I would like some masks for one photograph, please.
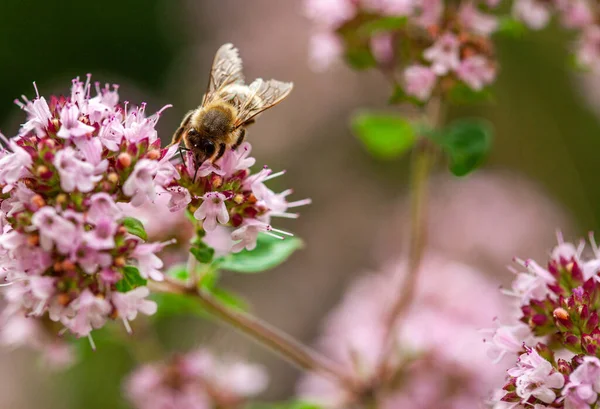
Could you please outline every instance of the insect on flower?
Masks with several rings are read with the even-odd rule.
[[[179,143],[183,140],[185,149],[192,152],[195,162],[196,169],[207,160],[213,163],[223,156],[227,148],[236,149],[244,141],[247,126],[254,122],[256,116],[280,102],[291,92],[294,85],[290,82],[282,82],[275,80],[264,81],[260,78],[255,80],[249,85],[245,85],[242,70],[242,62],[235,47],[229,43],[220,47],[216,54],[211,71],[207,90],[199,107],[188,112],[173,137],[171,145]]]

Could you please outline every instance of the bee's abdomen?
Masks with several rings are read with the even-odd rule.
[[[203,131],[207,134],[217,136],[226,135],[232,131],[233,113],[229,110],[223,107],[216,106],[208,109],[203,113],[200,119],[200,125]]]

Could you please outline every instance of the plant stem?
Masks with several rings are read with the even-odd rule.
[[[164,282],[152,282],[152,289],[167,292],[191,296],[197,299],[208,312],[254,340],[260,344],[276,352],[289,362],[305,370],[316,372],[328,376],[350,391],[354,391],[360,386],[358,381],[353,377],[346,374],[343,368],[325,356],[310,348],[287,334],[254,316],[232,308],[222,303],[207,291],[201,288],[192,287],[167,278]]]
[[[437,151],[427,138],[421,138],[417,143],[413,152],[410,173],[410,208],[411,222],[409,251],[405,277],[400,288],[399,295],[391,309],[385,336],[385,342],[376,373],[380,381],[385,380],[389,375],[391,359],[390,358],[394,351],[396,339],[395,335],[401,325],[405,315],[415,296],[418,274],[426,245],[427,233],[428,182],[431,171],[435,162]],[[442,107],[439,100],[432,100],[427,108],[428,120],[434,126],[439,125]]]

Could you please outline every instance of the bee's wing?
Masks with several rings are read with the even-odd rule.
[[[293,83],[274,80],[265,81],[261,79],[257,79],[246,87],[246,92],[240,93],[233,98],[234,103],[237,99],[238,117],[234,124],[236,128],[240,127],[257,115],[280,102],[290,93],[293,87]]]
[[[217,92],[225,87],[235,84],[244,85],[244,77],[242,71],[242,62],[237,49],[232,44],[228,43],[219,48],[215,56],[212,66],[206,93],[203,99],[203,106],[211,100]]]

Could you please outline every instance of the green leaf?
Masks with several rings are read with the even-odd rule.
[[[519,38],[523,36],[527,31],[527,27],[523,22],[518,20],[511,17],[505,17],[499,19],[499,24],[495,34],[506,35],[515,38]]]
[[[492,141],[492,129],[489,123],[481,120],[473,119],[456,121],[444,130],[430,135],[434,141],[438,143],[446,153],[449,159],[449,167],[451,172],[457,176],[464,176],[476,169],[483,161],[490,150]]]
[[[408,20],[406,16],[386,16],[374,20],[368,21],[364,23],[358,28],[357,33],[362,36],[372,36],[370,35],[386,32],[395,31],[406,26]]]
[[[135,218],[131,217],[127,217],[123,219],[123,224],[129,233],[141,238],[145,241],[148,239],[147,234],[141,221]]]
[[[156,314],[152,316],[158,319],[177,315],[181,315],[200,316],[198,317],[206,318],[210,316],[209,314],[196,299],[190,296],[186,295],[170,293],[152,293],[149,298],[153,300],[157,303],[158,307]]]
[[[127,292],[136,288],[142,286],[146,285],[147,280],[140,276],[139,269],[134,266],[125,266],[122,271],[123,278],[116,283],[116,288],[118,292]]]
[[[345,58],[348,64],[353,68],[357,70],[365,70],[376,66],[377,62],[371,52],[368,48],[360,47],[350,47],[346,49]]]
[[[165,274],[170,277],[174,278],[181,281],[187,281],[189,278],[189,273],[187,269],[187,264],[185,263],[182,263],[174,265],[167,270]]]
[[[493,101],[493,95],[490,88],[485,88],[479,91],[475,91],[467,85],[463,83],[458,83],[450,90],[449,95],[450,102],[457,104],[469,104],[489,102]]]
[[[202,241],[197,241],[193,243],[189,250],[200,263],[207,264],[211,263],[213,259],[214,255],[214,249],[210,247]]]
[[[351,125],[354,132],[373,156],[382,159],[392,159],[397,158],[406,152],[412,147],[416,140],[414,129],[410,122],[396,115],[384,114],[380,114],[363,113],[354,117]]]
[[[240,273],[258,273],[275,267],[282,263],[295,251],[303,247],[303,242],[299,239],[295,237],[287,237],[282,240],[275,238],[265,234],[259,234],[257,241],[257,245],[255,249],[250,251],[244,249],[240,252],[227,255],[215,261],[217,266],[222,269]]]

